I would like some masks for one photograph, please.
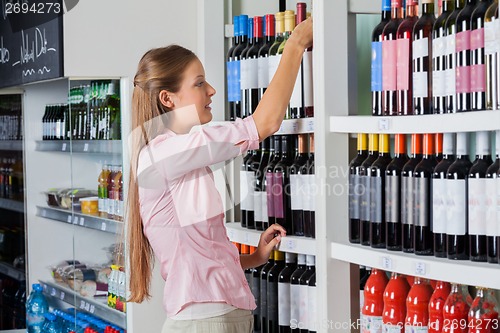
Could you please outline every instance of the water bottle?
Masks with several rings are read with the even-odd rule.
[[[44,332],[43,327],[45,320],[45,314],[48,313],[48,304],[46,299],[42,292],[43,288],[40,284],[33,284],[32,286],[33,290],[30,294],[26,304],[26,324],[28,333],[40,333]]]
[[[52,313],[46,313],[45,316],[45,322],[43,326],[43,332],[46,333],[60,333],[60,329],[56,321],[56,315]]]

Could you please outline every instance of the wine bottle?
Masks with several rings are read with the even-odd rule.
[[[436,133],[435,138],[435,158],[437,163],[438,163],[442,160],[443,156],[443,133]]]
[[[355,158],[350,161],[349,168],[349,241],[352,243],[360,243],[360,206],[361,184],[359,170],[362,163],[368,156],[368,136],[364,133],[358,133],[357,138],[357,154]]]
[[[234,16],[233,21],[233,35],[232,44],[227,53],[226,60],[226,79],[227,89],[228,107],[229,115],[225,115],[227,120],[234,121],[236,117],[233,113],[235,110],[234,102],[235,95],[234,90],[234,83],[235,77],[234,64],[232,55],[235,49],[240,42],[240,33],[239,28],[240,16]]]
[[[261,47],[258,52],[258,83],[259,91],[258,100],[260,101],[269,84],[270,80],[269,73],[269,51],[271,47],[275,40],[275,16],[272,14],[268,14],[264,16],[265,24],[265,39]]]
[[[308,321],[308,325],[307,325],[309,333],[313,333],[317,332],[318,323],[316,317],[317,319],[317,300],[316,277],[316,271],[310,277],[308,281],[306,281],[308,284],[308,298],[307,307],[309,311]]]
[[[397,109],[396,111],[398,115],[410,115],[414,114],[413,99],[412,60],[412,48],[413,28],[418,19],[418,1],[414,0],[406,0],[406,16],[401,22],[396,32],[397,42]]]
[[[486,109],[498,109],[498,79],[497,75],[498,69],[498,61],[499,51],[497,46],[498,42],[498,38],[496,37],[497,21],[496,13],[498,9],[498,0],[494,0],[494,1],[487,10],[485,14],[484,21],[485,60],[486,68]]]
[[[309,159],[307,163],[302,167],[300,172],[305,176],[304,180],[306,191],[305,189],[306,194],[304,202],[304,236],[309,237],[315,238],[315,188],[315,177],[314,148],[314,132],[309,135]]]
[[[264,221],[264,230],[268,228],[270,224],[272,224],[276,222],[274,202],[275,191],[274,186],[274,168],[279,161],[280,161],[282,152],[281,147],[281,140],[282,140],[280,135],[273,135],[273,141],[274,151],[273,158],[268,164],[266,168],[265,184],[267,204],[266,203],[268,219],[267,224]]]
[[[485,14],[492,2],[491,0],[479,0],[471,16],[471,33],[470,37],[471,49],[471,75],[470,79],[471,93],[471,110],[486,110],[486,79],[485,56]]]
[[[294,119],[301,118],[305,118],[304,92],[304,87],[303,85],[304,81],[303,60],[298,72],[290,100],[290,118]],[[302,2],[297,2],[296,7],[295,23],[294,27],[306,19],[306,3]]]
[[[378,134],[369,134],[369,149],[368,156],[361,165],[359,171],[362,188],[362,193],[360,197],[360,243],[367,246],[370,245],[370,190],[371,164],[377,159],[378,155],[379,143]]]
[[[489,132],[486,131],[476,132],[476,159],[469,171],[468,180],[468,219],[469,223],[468,227],[470,251],[470,259],[474,261],[487,262],[486,229],[486,210],[488,198],[486,196],[486,173],[488,168],[493,162],[491,156]]]
[[[486,231],[487,237],[486,241],[487,245],[487,261],[490,263],[498,263],[498,241],[496,236],[499,235],[498,228],[498,223],[500,219],[497,219],[497,210],[500,205],[500,181],[498,174],[500,171],[500,130],[497,130],[495,143],[496,151],[496,159],[494,163],[489,166],[486,172]]]
[[[237,118],[242,118],[241,99],[241,61],[244,56],[243,51],[247,48],[248,44],[248,15],[239,15],[239,30],[240,42],[235,48],[232,54],[232,58],[234,62],[233,66],[233,86],[232,93],[234,94],[232,99],[234,103],[232,105],[233,109],[229,111]]]
[[[457,99],[456,95],[457,89],[456,90],[457,82],[456,78],[457,62],[456,44],[457,24],[457,17],[460,12],[465,6],[465,0],[455,0],[455,4],[454,9],[447,19],[445,24],[446,38],[445,48],[446,62],[445,85],[446,89],[447,113],[453,113],[457,112]]]
[[[275,222],[283,226],[288,234],[293,234],[291,222],[291,209],[290,186],[290,168],[293,163],[293,155],[294,147],[292,138],[289,134],[282,136],[281,148],[282,154],[280,161],[274,166],[273,174],[274,177],[273,182],[274,206],[275,218]]]
[[[377,158],[370,167],[370,229],[369,234],[371,247],[376,248],[386,248],[386,219],[384,205],[386,199],[385,194],[385,172],[388,165],[391,161],[390,151],[389,134],[379,134],[379,153]]]
[[[391,18],[391,0],[382,0],[381,16],[381,20],[375,27],[372,32],[371,53],[372,53],[371,64],[371,82],[372,104],[372,115],[377,116],[382,115],[383,106],[382,103],[382,70],[383,72],[382,63],[382,35],[384,28]]]
[[[432,38],[432,52],[433,64],[432,68],[433,78],[432,92],[433,100],[433,109],[435,114],[441,114],[446,113],[447,108],[446,87],[446,52],[446,21],[454,9],[453,0],[442,0],[442,12],[436,20],[433,27]]]
[[[278,48],[278,55],[280,55],[281,56],[284,50],[286,43],[290,37],[295,27],[295,12],[292,10],[286,10],[284,13],[284,39]],[[291,117],[291,108],[289,103],[285,115],[285,119],[290,119]]]
[[[248,18],[247,23],[247,28],[248,42],[246,48],[242,52],[242,56],[240,62],[240,79],[241,101],[241,107],[242,119],[250,115],[250,111],[249,90],[253,82],[254,74],[255,69],[251,68],[254,64],[253,60],[248,58],[248,51],[253,47],[254,41],[254,22],[253,18]]]
[[[434,255],[437,257],[447,257],[446,246],[446,232],[447,224],[452,222],[447,220],[447,187],[447,171],[450,166],[455,160],[455,133],[444,133],[443,138],[443,157],[442,161],[438,163],[434,169],[432,183],[432,229],[434,240]]]
[[[308,294],[309,288],[308,286],[310,277],[314,274],[315,270],[315,255],[306,255],[306,268],[304,272],[300,277],[298,283],[299,281],[299,294],[300,304],[299,319],[299,323],[304,323],[306,326],[309,321],[310,311],[307,305],[309,295]],[[309,332],[308,330],[303,328],[299,327],[301,333]]]
[[[422,159],[415,168],[414,173],[414,203],[413,210],[414,222],[413,224],[414,242],[413,246],[415,255],[433,255],[433,238],[431,230],[431,207],[432,203],[431,188],[431,181],[434,169],[437,164],[435,159],[434,142],[435,144],[434,134],[423,134],[423,155]]]
[[[386,168],[385,177],[385,206],[386,228],[386,248],[389,250],[398,251],[402,251],[402,241],[401,208],[402,204],[401,183],[401,176],[402,170],[408,159],[406,152],[406,135],[402,134],[396,134],[395,137],[394,151],[395,155],[393,159]]]
[[[249,188],[248,192],[249,200],[247,210],[246,227],[249,229],[256,229],[256,224],[255,220],[256,208],[260,213],[261,206],[261,202],[256,200],[261,198],[257,192],[257,179],[260,175],[259,168],[260,170],[260,164],[262,157],[262,143],[260,143],[259,148],[252,151],[252,155],[247,162],[247,169],[249,182],[248,187]]]
[[[314,102],[313,79],[313,45],[311,45],[304,53],[302,62],[303,66],[303,79],[304,97],[305,117],[314,117]],[[311,15],[311,12],[307,12],[306,16],[308,19]]]
[[[253,19],[253,44],[247,51],[245,60],[246,66],[246,82],[242,84],[242,89],[245,93],[245,102],[246,100],[245,113],[247,116],[252,115],[256,108],[259,101],[259,87],[258,76],[259,68],[258,63],[259,51],[264,42],[263,33],[263,17],[259,16],[255,16]]]
[[[298,134],[298,144],[294,161],[290,168],[290,185],[291,207],[292,214],[291,214],[293,234],[297,236],[304,236],[304,213],[303,204],[305,184],[303,183],[304,177],[300,173],[301,167],[309,160],[307,145],[308,143],[306,134]]]
[[[300,319],[300,278],[306,269],[306,254],[298,254],[297,267],[290,277],[290,321],[298,323]],[[292,328],[291,332],[298,332],[301,330],[297,327],[298,328]]]
[[[413,82],[414,114],[420,115],[433,113],[432,80],[432,31],[435,20],[435,15],[434,0],[422,0],[422,5],[423,11],[422,15],[415,24],[413,32],[413,43],[412,47],[413,61]]]
[[[251,269],[252,277],[252,284],[250,285],[252,293],[255,298],[256,308],[252,311],[254,318],[254,331],[258,332],[261,331],[261,295],[260,291],[261,279],[261,275],[262,269],[265,265],[262,265]],[[252,254],[255,250],[251,250]]]
[[[253,151],[248,151],[244,158],[243,158],[240,170],[240,210],[241,226],[245,228],[247,227],[247,222],[248,216],[247,211],[251,209],[253,210],[253,186],[254,182],[253,175],[250,171],[249,163],[253,162],[252,161],[253,156]]]
[[[472,165],[469,159],[468,152],[468,133],[461,132],[457,134],[456,159],[450,166],[447,171],[447,180],[446,184],[447,194],[447,224],[446,228],[447,240],[447,258],[457,260],[469,260],[469,239],[467,234],[468,216],[467,194],[468,190],[467,181],[469,170]]]
[[[254,208],[255,212],[255,229],[262,231],[264,230],[264,224],[268,221],[267,202],[267,195],[265,187],[265,183],[266,169],[272,157],[272,153],[270,149],[272,138],[268,137],[261,142],[261,157],[256,171],[255,186]]]
[[[279,333],[287,333],[291,332],[291,326],[290,328],[291,320],[291,277],[293,273],[297,268],[297,255],[293,253],[287,252],[285,255],[285,268],[279,272],[278,283],[278,313],[279,329]]]
[[[414,221],[413,212],[414,208],[414,172],[415,168],[422,158],[422,138],[421,134],[412,134],[411,139],[411,154],[410,158],[403,168],[401,176],[401,210],[402,232],[402,251],[409,253],[414,253],[414,231],[413,227]]]
[[[269,258],[268,262],[262,267],[260,278],[260,296],[261,332],[264,333],[269,333],[269,318],[267,313],[268,305],[267,300],[268,302],[268,275],[269,271],[274,265],[274,251],[272,251]]]
[[[391,19],[383,29],[382,38],[382,81],[383,99],[382,103],[383,107],[383,115],[397,115],[397,67],[398,55],[397,30],[403,18],[403,9],[402,0],[391,0]]]
[[[457,101],[457,112],[469,111],[472,110],[471,99],[471,38],[471,20],[472,14],[476,5],[476,0],[467,0],[465,7],[460,12],[457,17],[456,22],[457,33],[456,34],[456,49],[457,65],[456,69],[457,77],[456,85]]]
[[[278,52],[279,47],[284,40],[285,35],[284,12],[279,12],[275,14],[275,26],[276,34],[275,39],[272,45],[270,46],[268,55],[269,57],[269,74],[268,72],[269,82],[270,82],[274,76],[278,67],[280,60],[281,56]]]
[[[267,277],[267,298],[267,306],[268,330],[269,333],[278,333],[279,329],[278,314],[278,287],[279,275],[281,271],[285,268],[285,255],[283,252],[275,250],[274,253],[274,263],[273,267],[269,271]]]

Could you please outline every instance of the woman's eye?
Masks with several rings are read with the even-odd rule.
[[[201,87],[204,83],[204,81],[197,83],[196,86]]]

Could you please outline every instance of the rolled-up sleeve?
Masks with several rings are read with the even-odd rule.
[[[162,134],[150,142],[139,154],[138,175],[151,172],[158,173],[168,180],[173,180],[193,170],[231,159],[250,150],[258,148],[259,142],[259,135],[253,117],[249,116],[244,119],[237,119],[231,123],[214,126],[204,126],[198,131],[180,135]]]

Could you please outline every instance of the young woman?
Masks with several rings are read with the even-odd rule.
[[[243,269],[260,266],[267,261],[272,250],[286,234],[283,227],[274,224],[262,233],[257,250],[251,255],[239,256],[236,248],[227,237],[224,225],[224,212],[221,198],[215,186],[210,165],[230,159],[258,147],[259,142],[276,132],[279,128],[292,92],[304,50],[312,45],[312,20],[308,19],[297,26],[287,43],[277,70],[253,115],[224,126],[203,127],[198,131],[191,131],[193,126],[210,122],[212,118],[210,103],[215,90],[206,80],[203,66],[194,53],[180,46],[175,45],[149,50],[140,61],[134,83],[132,103],[131,167],[128,203],[128,249],[130,264],[130,302],[140,302],[150,297],[149,290],[153,262],[156,257],[165,281],[163,305],[168,315],[162,332],[253,332],[253,317],[250,311],[257,306],[245,278]]]

